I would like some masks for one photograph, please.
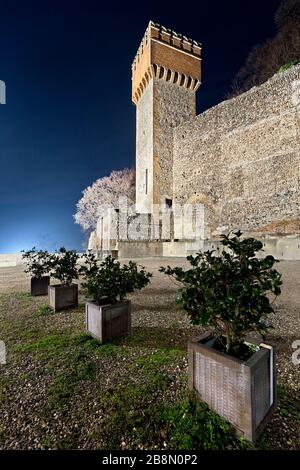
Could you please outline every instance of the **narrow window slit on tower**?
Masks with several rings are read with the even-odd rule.
[[[145,172],[145,194],[148,194],[148,169],[146,169]]]
[[[172,199],[166,198],[165,203],[166,201],[166,207],[170,209],[172,208]]]

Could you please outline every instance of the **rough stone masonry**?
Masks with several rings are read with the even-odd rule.
[[[177,127],[174,131],[173,170],[173,188],[175,200],[181,202],[202,202],[206,209],[206,234],[208,238],[222,231],[235,228],[265,236],[300,235],[300,65],[283,73],[279,73],[262,85],[254,88],[236,98],[224,102]]]

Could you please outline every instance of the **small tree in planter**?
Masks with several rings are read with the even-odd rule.
[[[84,280],[82,285],[86,292],[87,296],[91,300],[86,303],[86,326],[88,333],[101,342],[109,341],[110,339],[130,333],[131,327],[131,302],[126,299],[127,294],[143,288],[149,283],[152,273],[146,272],[143,268],[139,270],[137,264],[131,261],[126,265],[121,266],[121,264],[109,255],[99,266],[94,254],[89,253],[85,255],[85,264],[80,271],[83,276]]]
[[[270,299],[281,294],[281,275],[273,267],[276,262],[272,255],[259,259],[255,254],[264,248],[261,242],[252,238],[241,239],[242,232],[238,231],[221,237],[222,250],[204,252],[187,258],[192,268],[186,271],[179,267],[174,268],[166,267],[159,270],[173,277],[183,285],[180,291],[180,302],[189,315],[192,324],[206,326],[210,332],[189,342],[189,386],[197,390],[204,401],[226,418],[242,433],[250,440],[254,440],[275,407],[274,352],[272,348],[260,341],[247,339],[247,334],[255,332],[264,335],[269,326],[266,321],[266,315],[274,311]]]
[[[79,257],[75,250],[66,250],[63,246],[52,256],[51,267],[52,268],[51,275],[52,277],[59,280],[62,283],[58,285],[53,285],[49,287],[49,302],[51,307],[56,311],[78,306],[78,285],[71,282],[75,279],[78,279],[79,275],[77,267],[77,264]]]
[[[22,250],[22,258],[26,266],[25,273],[29,273],[31,276],[31,295],[35,296],[48,294],[48,287],[50,283],[50,276],[46,274],[48,274],[51,268],[51,256],[47,251],[39,250],[39,251],[34,247],[30,250],[26,251]]]

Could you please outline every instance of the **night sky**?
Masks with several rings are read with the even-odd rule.
[[[229,90],[232,78],[244,62],[251,47],[275,34],[273,16],[280,0],[227,1],[199,0],[195,2],[154,1],[120,2],[49,0],[26,1],[0,0],[0,79],[7,83],[7,105],[0,105],[0,161],[1,167],[0,206],[0,253],[12,253],[35,246],[52,250],[62,245],[79,250],[83,249],[86,236],[73,221],[76,203],[81,196],[81,191],[99,177],[109,174],[111,170],[134,166],[135,157],[135,109],[131,101],[131,63],[150,19],[202,43],[203,83],[198,92],[198,113],[222,101]]]

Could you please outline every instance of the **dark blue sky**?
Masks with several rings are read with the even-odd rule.
[[[232,78],[245,60],[250,48],[274,34],[273,16],[280,0],[223,1],[201,0],[194,2],[155,1],[147,2],[120,2],[49,0],[23,1],[1,0],[0,21],[0,79],[7,83],[7,105],[0,105],[0,253],[15,252],[34,245],[51,250],[63,245],[69,248],[82,249],[85,238],[78,225],[74,224],[72,216],[82,190],[96,179],[118,169],[134,165],[135,153],[135,109],[131,102],[131,63],[146,27],[150,19],[203,43],[203,83],[198,92],[198,113],[224,99]]]

